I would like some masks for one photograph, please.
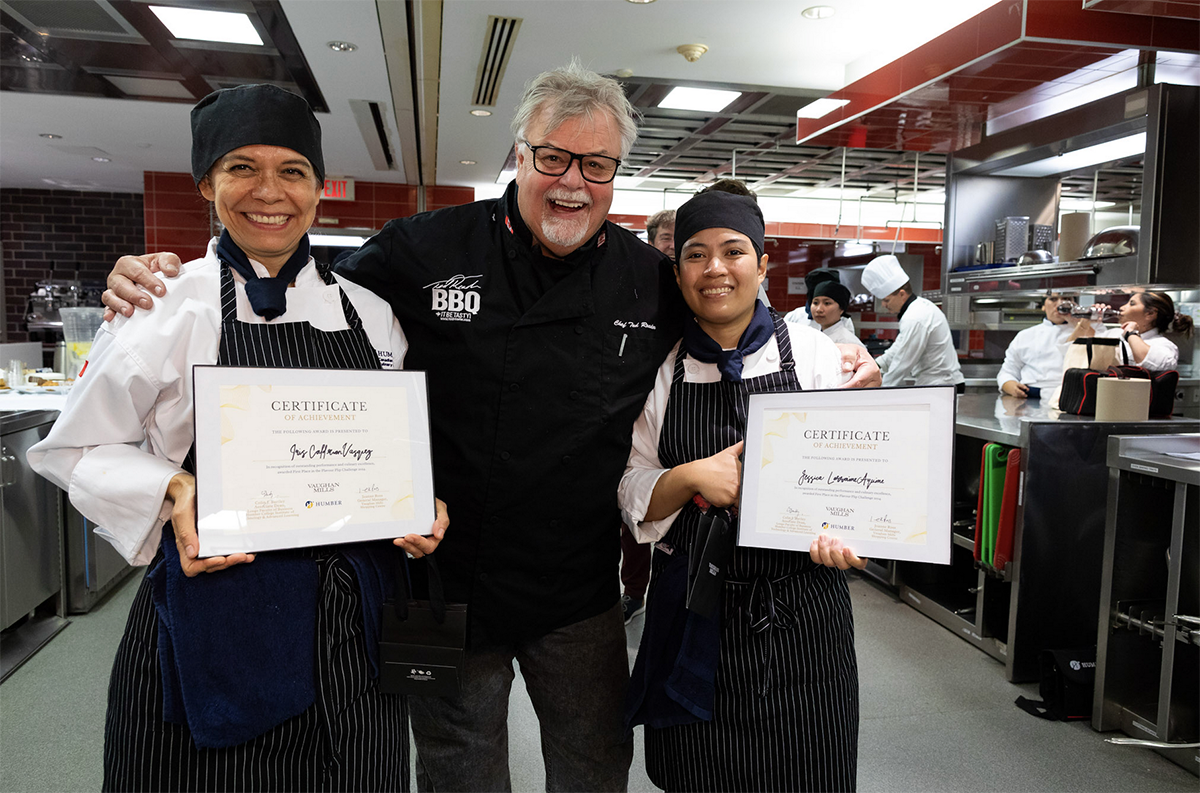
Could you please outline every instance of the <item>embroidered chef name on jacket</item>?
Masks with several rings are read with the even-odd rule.
[[[461,321],[470,322],[475,314],[479,312],[481,305],[481,274],[470,275],[458,274],[446,279],[428,284],[423,288],[430,290],[431,309],[436,316],[443,321]]]
[[[643,321],[623,320],[618,319],[613,322],[615,327],[626,329],[637,328],[642,329],[655,330],[657,329],[656,325],[650,322]]]

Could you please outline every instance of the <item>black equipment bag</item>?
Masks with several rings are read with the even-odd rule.
[[[1014,700],[1017,706],[1032,715],[1049,720],[1091,719],[1092,713],[1097,647],[1093,646],[1067,650],[1043,650],[1040,656],[1041,677],[1039,683],[1040,702],[1021,697]]]
[[[399,560],[397,568],[396,597],[384,603],[380,644],[380,671],[379,686],[381,693],[438,696],[454,696],[459,694],[467,628],[467,604],[446,603],[439,569],[433,555],[423,557],[428,577],[429,600],[409,599],[408,571],[403,552],[398,550]]]
[[[1094,416],[1096,411],[1097,384],[1099,379],[1112,376],[1107,372],[1081,368],[1071,368],[1064,373],[1058,408],[1063,412],[1077,415]]]
[[[1074,340],[1073,345],[1086,346],[1088,368],[1068,368],[1064,373],[1059,399],[1059,409],[1066,413],[1095,416],[1096,407],[1097,383],[1100,378],[1113,376],[1111,366],[1106,370],[1093,369],[1093,350],[1098,347],[1108,348],[1119,347],[1124,361],[1128,363],[1124,347],[1119,339],[1104,337],[1087,337]]]

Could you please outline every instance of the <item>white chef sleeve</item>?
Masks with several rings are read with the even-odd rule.
[[[618,490],[618,502],[626,525],[640,543],[656,542],[666,534],[681,510],[657,521],[644,521],[656,483],[666,471],[658,457],[659,438],[670,393],[675,357],[682,353],[678,344],[660,368],[654,386],[633,429],[631,453]]]

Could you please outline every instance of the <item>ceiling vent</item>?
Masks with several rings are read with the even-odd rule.
[[[471,103],[476,106],[495,106],[501,83],[512,52],[522,19],[489,16]]]
[[[390,134],[385,120],[389,114],[386,104],[367,100],[349,100],[350,107],[364,141],[368,153],[376,170],[381,171],[398,170]]]

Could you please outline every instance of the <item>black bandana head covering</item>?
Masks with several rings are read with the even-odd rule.
[[[836,281],[840,283],[840,276],[837,271],[831,268],[818,268],[804,275],[804,279],[806,286],[806,298],[805,307],[811,319],[811,302],[817,285],[826,281]]]
[[[192,146],[192,174],[197,185],[219,159],[230,151],[247,145],[270,145],[291,149],[306,157],[313,167],[319,181],[324,181],[325,171],[321,146],[321,129],[312,109],[302,97],[272,85],[254,84],[219,90],[209,94],[193,107],[191,114]]]
[[[683,265],[682,250],[684,244],[698,232],[711,228],[727,228],[745,235],[754,247],[758,260],[762,257],[765,232],[764,220],[756,201],[750,197],[715,191],[697,195],[680,207],[676,215],[675,240],[676,262]],[[769,310],[761,301],[756,301],[755,310],[735,349],[725,350],[694,321],[685,324],[683,347],[690,356],[702,362],[717,364],[724,381],[741,382],[744,359],[764,346],[774,335],[774,325]]]
[[[685,243],[698,232],[711,228],[729,228],[748,237],[759,259],[763,254],[765,227],[763,216],[756,201],[751,197],[716,191],[697,194],[677,210],[675,229],[675,261],[681,262],[682,249]]]
[[[814,289],[810,292],[809,299],[810,305],[812,299],[823,296],[828,297],[836,302],[843,312],[847,312],[851,295],[849,289],[838,281],[825,280],[817,284]]]

